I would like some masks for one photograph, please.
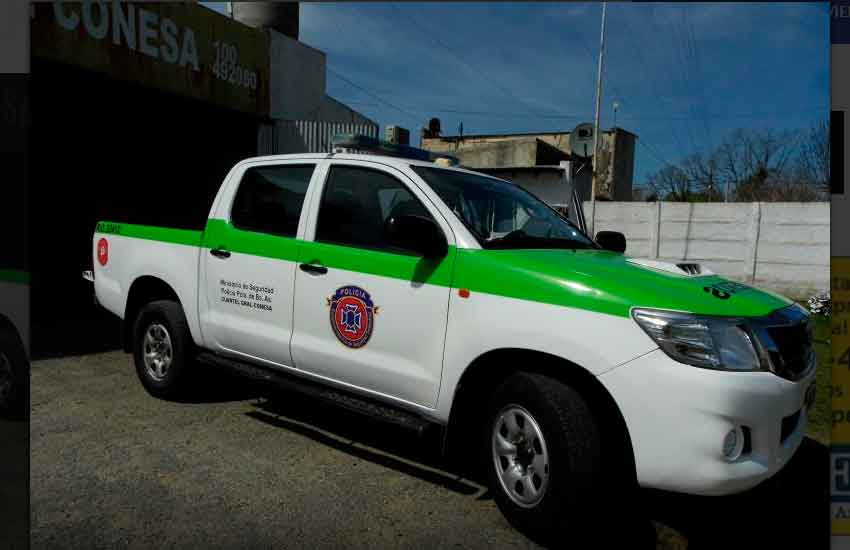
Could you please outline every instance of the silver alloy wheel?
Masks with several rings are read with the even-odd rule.
[[[161,381],[166,377],[173,358],[173,351],[171,339],[169,333],[163,325],[159,323],[151,323],[145,332],[143,344],[143,353],[147,374],[156,381]]]
[[[14,374],[11,361],[6,354],[0,352],[0,406],[5,406],[11,400],[14,387]]]
[[[542,432],[537,422],[527,410],[517,405],[512,404],[505,407],[499,412],[493,424],[491,442],[493,462],[498,478],[503,489],[512,501],[521,507],[530,508],[538,504],[545,494],[548,484],[550,472],[548,451]]]

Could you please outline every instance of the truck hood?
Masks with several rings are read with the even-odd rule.
[[[752,317],[764,315],[793,303],[784,297],[723,278],[693,264],[640,259],[602,250],[458,250],[453,286],[509,297],[584,309],[628,317],[633,306],[675,310],[707,315]]]

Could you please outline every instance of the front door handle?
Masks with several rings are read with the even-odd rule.
[[[300,269],[305,272],[317,275],[322,275],[326,274],[328,270],[326,267],[319,265],[305,263],[301,263],[299,266]]]
[[[220,247],[218,248],[210,249],[210,254],[219,258],[224,259],[229,258],[231,254],[230,251]]]

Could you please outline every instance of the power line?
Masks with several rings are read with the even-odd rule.
[[[633,120],[682,121],[695,120],[707,116],[716,120],[748,118],[790,117],[809,113],[825,111],[822,107],[808,109],[782,112],[736,113],[721,113],[713,114],[703,113],[691,116],[686,114],[680,115],[626,115],[618,114],[618,118]],[[429,108],[427,112],[446,113],[474,116],[485,116],[499,118],[527,117],[528,113],[503,111],[480,111],[473,108],[468,109],[446,108]],[[572,114],[559,112],[543,114],[547,119],[584,119],[585,115]],[[362,102],[356,100],[339,99],[345,103],[357,104]],[[367,103],[366,105],[372,106],[375,104]]]
[[[657,151],[646,142],[645,139],[636,136],[636,142],[645,147],[656,159],[662,163],[667,165],[673,168],[677,168],[677,166],[664,159]]]
[[[632,40],[637,56],[643,67],[648,82],[655,98],[658,98],[657,102],[658,106],[665,110],[665,116],[661,117],[654,117],[658,120],[665,120],[670,132],[670,136],[675,138],[680,143],[684,143],[677,126],[673,124],[673,121],[686,118],[687,117],[669,116],[664,106],[666,103],[661,100],[662,96],[658,89],[656,80],[648,75],[653,74],[644,52],[645,48],[645,44],[638,33],[635,32],[629,23],[628,17],[623,17],[623,23],[627,30],[627,34]],[[655,10],[653,6],[651,12],[643,11],[648,20],[648,24],[652,26],[657,36],[661,36],[664,34],[656,22],[655,17]],[[672,75],[670,79],[671,84],[667,89],[672,89]],[[653,117],[643,117],[647,120],[651,120]],[[622,118],[629,119],[628,114]],[[665,71],[668,75],[670,71]]]
[[[671,67],[676,66],[678,79],[677,84],[680,91],[681,95],[685,100],[687,109],[693,120],[693,106],[691,100],[688,71],[688,64],[684,57],[685,45],[682,34],[681,16],[677,21],[671,5],[670,10],[670,24],[671,52],[674,57],[674,62]],[[685,129],[691,145],[692,152],[697,150],[697,146],[693,131],[692,125],[687,125]]]
[[[652,95],[660,99],[661,95],[658,90],[655,79],[650,77],[652,72],[644,54],[644,43],[634,31],[629,22],[629,18],[624,16],[623,22],[626,32],[625,34],[630,38],[634,47],[634,51],[637,55],[639,61],[644,69],[646,77],[644,81],[648,81]],[[678,133],[672,123],[672,119],[667,117],[667,126],[670,130],[670,135],[678,137]],[[658,105],[663,108],[662,102],[659,100]]]
[[[435,43],[464,66],[473,71],[514,100],[523,105],[536,117],[542,119],[548,118],[540,114],[532,107],[522,99],[506,88],[499,82],[493,79],[478,67],[467,62],[461,57],[451,48],[444,43],[433,33],[427,30],[412,16],[408,16],[393,3],[389,3],[396,13],[413,23],[420,32]]]
[[[699,54],[698,44],[696,35],[694,31],[693,22],[688,12],[684,12],[687,14],[687,20],[690,32],[694,62],[694,67],[699,78],[704,78],[704,73],[702,69],[702,65],[701,58]],[[703,119],[704,129],[708,143],[713,143],[713,136],[707,115]],[[703,109],[704,116],[707,111],[707,103],[705,97],[705,86],[699,86],[699,94]]]
[[[355,88],[365,93],[376,100],[408,116],[411,121],[417,121],[417,126],[421,119],[421,115],[415,115],[409,111],[398,106],[384,99],[363,87],[355,83],[329,66],[326,66],[327,70],[332,74]]]
[[[413,114],[408,110],[401,108],[394,104],[384,99],[373,92],[355,83],[349,78],[334,70],[330,65],[326,65],[326,70],[333,75],[378,101],[406,115],[411,123],[413,121],[415,126],[419,126],[423,116]],[[338,24],[335,18],[331,17],[330,19],[340,35],[344,34]]]
[[[692,112],[699,116],[703,131],[702,142],[703,148],[707,149],[710,144],[710,140],[708,136],[703,97],[701,93],[702,87],[698,81],[699,76],[695,77],[694,72],[696,68],[696,55],[692,24],[689,14],[687,10],[682,10],[681,15],[682,40],[686,44],[684,49],[686,70],[690,85],[689,90],[689,94],[694,98],[694,102],[689,102]],[[694,130],[698,134],[698,129]]]

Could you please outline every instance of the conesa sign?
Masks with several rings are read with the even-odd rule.
[[[269,65],[268,40],[265,33],[231,20],[211,10],[192,3],[135,3],[99,0],[89,0],[84,2],[54,2],[47,4],[34,4],[31,28],[32,56],[66,62],[127,80],[139,81],[150,86],[214,102],[236,109],[262,115],[268,114],[268,85]]]

